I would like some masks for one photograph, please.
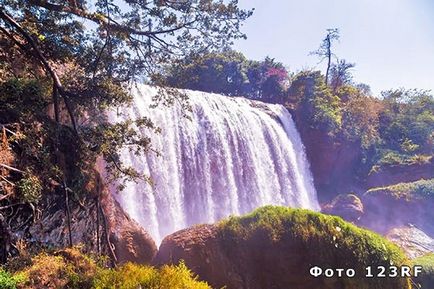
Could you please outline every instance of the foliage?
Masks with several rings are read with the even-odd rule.
[[[374,188],[367,191],[366,194],[378,194],[391,196],[396,199],[403,199],[407,201],[424,200],[430,199],[434,200],[434,179],[424,180],[423,179],[418,181],[406,183],[400,183],[386,187]]]
[[[99,289],[108,289],[112,288],[125,289],[133,289],[137,288],[150,289],[204,289],[210,288],[205,282],[201,282],[192,277],[193,276],[190,270],[182,263],[176,266],[168,266],[166,265],[159,269],[128,263],[116,269],[105,269],[100,271],[95,278],[93,284],[92,288]]]
[[[17,187],[20,199],[25,201],[25,202],[38,204],[37,203],[40,201],[42,193],[42,185],[40,181],[36,176],[29,172],[27,172],[25,176],[17,183]]]
[[[428,288],[433,288],[434,284],[434,253],[430,253],[412,260],[412,264],[415,265],[422,266],[422,273],[418,278],[414,278],[414,281],[418,284],[419,284],[421,289]]]
[[[31,265],[25,265],[21,268],[15,268],[15,274],[9,274],[4,271],[0,271],[0,289],[15,289],[17,284],[23,289],[29,288],[38,289],[48,288],[57,289],[65,288],[74,289],[108,289],[112,288],[125,289],[133,289],[137,288],[150,289],[205,289],[210,288],[206,283],[198,281],[193,275],[191,271],[182,263],[176,266],[164,266],[158,269],[153,267],[128,263],[116,268],[108,268],[96,260],[86,255],[82,254],[78,248],[71,248],[49,254],[42,253],[32,258]],[[8,287],[1,287],[4,284],[13,284]]]
[[[0,268],[0,289],[16,289],[18,284],[22,282],[23,280],[23,276],[19,275],[12,276],[12,275]]]
[[[289,99],[292,99],[296,103],[299,113],[308,124],[314,128],[333,134],[340,130],[342,123],[341,105],[338,97],[332,94],[332,91],[325,84],[319,71],[314,72],[306,71],[296,75],[293,80],[289,89]]]
[[[340,87],[351,84],[353,78],[351,73],[350,70],[355,67],[355,64],[346,62],[347,61],[343,59],[338,61],[337,62],[336,64],[332,64],[330,70],[330,86],[332,87],[333,91],[335,91]]]
[[[19,116],[25,116],[29,114],[34,114],[38,113],[46,107],[49,101],[48,97],[44,92],[44,83],[34,79],[22,78],[13,78],[0,82],[0,105],[0,113],[4,115],[9,114],[13,114],[15,118]]]
[[[82,154],[93,155],[92,149],[111,145],[110,154],[103,154],[109,164],[109,172],[116,172],[135,178],[136,171],[123,167],[113,150],[132,145],[143,152],[150,148],[147,138],[139,139],[131,134],[126,137],[95,137],[104,133],[119,132],[119,127],[109,123],[101,115],[101,109],[127,104],[131,99],[131,82],[155,79],[162,67],[170,60],[178,59],[203,51],[214,51],[230,45],[234,39],[246,38],[240,31],[241,23],[251,15],[252,11],[240,9],[236,0],[226,1],[207,0],[203,1],[124,1],[102,0],[86,1],[36,0],[28,1],[4,0],[0,9],[0,40],[2,44],[0,50],[1,61],[0,108],[9,108],[24,120],[23,112],[34,114],[45,112],[48,104],[53,105],[55,122],[70,123]],[[77,120],[84,115],[88,118],[89,127],[80,127]],[[121,124],[129,131],[143,122]],[[87,142],[87,137],[93,133],[92,141]],[[63,110],[70,119],[60,114]]]
[[[353,87],[346,86],[339,88],[338,93],[341,99],[344,94],[348,99],[343,108],[342,123],[342,132],[346,139],[353,141],[360,141],[362,149],[366,149],[373,145],[377,144],[380,140],[380,136],[378,131],[379,125],[379,114],[383,109],[383,104],[376,98],[362,94],[359,90]]]
[[[243,96],[255,99],[260,99],[271,102],[279,102],[284,97],[285,87],[289,78],[288,73],[282,64],[268,57],[261,61],[257,61],[247,60],[244,55],[238,52],[230,50],[212,53],[208,52],[201,54],[193,54],[167,67],[162,76],[166,85],[173,87],[197,90],[235,96]]]
[[[434,126],[434,97],[429,91],[419,90],[407,90],[400,89],[387,91],[382,93],[385,105],[385,109],[380,116],[381,122],[379,129],[383,142],[383,146],[396,151],[404,153],[427,153],[429,154],[433,152],[434,134],[433,136]]]
[[[366,266],[388,266],[392,263],[398,266],[405,264],[409,261],[398,247],[376,233],[357,227],[336,217],[301,209],[294,209],[283,207],[268,206],[256,210],[250,214],[242,217],[232,217],[219,223],[219,229],[229,248],[248,240],[258,242],[258,238],[266,238],[271,243],[275,244],[281,241],[292,244],[293,248],[304,248],[304,258],[317,266],[324,267],[330,266],[330,260],[334,260],[332,265],[337,268],[349,266],[358,272],[362,272]],[[340,280],[345,288],[409,288],[408,280],[390,281],[399,283],[389,284],[383,279],[374,278],[367,280],[360,276],[353,278],[345,278]]]

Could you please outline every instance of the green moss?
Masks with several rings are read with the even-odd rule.
[[[412,260],[413,265],[418,265],[422,266],[422,273],[419,277],[414,279],[415,282],[420,285],[420,289],[425,289],[434,288],[434,253],[431,253]]]
[[[245,244],[254,240],[255,244],[260,240],[266,240],[264,244],[291,244],[289,248],[297,251],[299,255],[303,255],[304,264],[297,265],[300,272],[308,271],[310,265],[314,264],[323,268],[353,268],[360,274],[353,278],[343,278],[344,288],[360,289],[375,288],[384,288],[388,284],[395,288],[408,288],[408,280],[398,280],[373,278],[367,279],[362,277],[366,266],[391,266],[389,264],[402,265],[408,262],[406,257],[398,247],[379,235],[346,222],[338,217],[326,215],[302,209],[294,209],[283,207],[268,206],[256,210],[250,214],[242,217],[232,217],[219,223],[219,230],[229,250],[241,243]]]
[[[381,195],[390,196],[398,200],[414,201],[415,200],[424,200],[429,199],[434,200],[434,179],[424,180],[423,179],[415,182],[405,183],[401,183],[390,186],[370,189],[365,193],[368,195]]]

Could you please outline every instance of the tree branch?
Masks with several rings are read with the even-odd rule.
[[[78,134],[77,127],[71,104],[70,103],[68,98],[70,94],[63,87],[59,77],[56,72],[51,66],[48,61],[43,54],[32,37],[9,15],[2,10],[4,9],[0,9],[0,18],[7,22],[15,28],[27,41],[31,47],[32,47],[36,57],[39,59],[47,73],[49,74],[53,81],[54,86],[53,89],[53,100],[55,108],[55,114],[56,122],[59,122],[58,105],[58,95],[60,94],[63,98],[70,117],[71,122],[76,133]],[[26,51],[28,51],[25,46],[21,45],[19,46]]]
[[[48,1],[44,0],[28,0],[32,4],[44,8],[51,11],[62,12],[72,14],[76,16],[90,20],[100,25],[108,27],[114,31],[119,32],[144,36],[149,36],[161,34],[171,33],[184,28],[196,22],[196,19],[190,22],[182,24],[176,27],[170,29],[153,31],[148,31],[138,30],[118,23],[113,19],[109,18],[108,16],[97,13],[92,13],[87,11],[83,9],[78,9],[78,8],[49,3]]]

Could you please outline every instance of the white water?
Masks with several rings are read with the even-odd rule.
[[[157,90],[148,86],[140,86],[135,92],[134,104],[122,111],[123,115],[110,114],[111,121],[118,121],[127,118],[150,117],[162,130],[161,135],[145,130],[141,132],[152,138],[152,146],[160,152],[161,156],[151,152],[145,156],[137,156],[125,150],[121,158],[124,163],[151,177],[154,182],[153,186],[143,181],[136,183],[127,183],[125,190],[115,195],[123,208],[151,234],[158,243],[168,234],[196,223],[211,223],[232,214],[239,215],[268,204],[307,208],[315,210],[319,209],[309,167],[302,142],[289,112],[283,106],[254,102],[240,97],[234,98],[213,94],[191,91],[187,91],[192,109],[189,120],[184,117],[180,106],[150,108],[152,97],[157,94]]]

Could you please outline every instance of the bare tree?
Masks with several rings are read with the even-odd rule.
[[[317,55],[320,59],[320,63],[321,62],[325,59],[327,59],[327,67],[325,79],[325,83],[328,84],[329,74],[331,66],[331,57],[336,55],[332,52],[332,47],[333,43],[335,40],[339,40],[340,34],[339,36],[339,31],[336,27],[332,29],[327,29],[327,34],[325,38],[323,40],[318,50],[314,51],[309,54],[313,55]]]

